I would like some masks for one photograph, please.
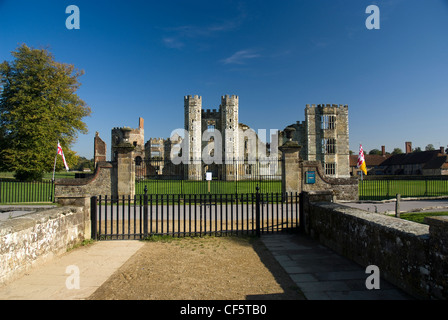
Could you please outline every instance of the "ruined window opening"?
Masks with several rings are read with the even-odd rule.
[[[207,129],[209,132],[214,132],[215,130],[215,125],[209,125],[208,124]]]
[[[337,116],[331,115],[323,115],[322,117],[322,121],[321,128],[324,130],[335,129],[336,117]]]
[[[332,138],[327,138],[329,139],[322,139],[322,153],[325,154],[335,154],[336,152],[336,139]]]

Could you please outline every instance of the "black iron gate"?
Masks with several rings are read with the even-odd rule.
[[[105,196],[91,197],[92,238],[100,240],[142,239],[152,235],[170,235],[176,237],[186,236],[221,235],[259,235],[267,233],[294,231],[299,227],[299,194],[263,193],[256,193],[248,194],[197,194],[177,195],[173,194],[157,195],[147,194],[116,198]]]

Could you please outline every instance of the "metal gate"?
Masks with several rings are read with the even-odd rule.
[[[197,194],[177,195],[173,194],[157,195],[145,194],[132,197],[120,197],[96,196],[91,198],[92,238],[99,240],[143,239],[153,235],[168,235],[176,237],[212,235],[259,235],[267,233],[294,231],[299,227],[299,194],[265,193],[257,193],[248,194]]]

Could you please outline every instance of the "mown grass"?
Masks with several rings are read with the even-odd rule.
[[[359,183],[359,196],[361,200],[379,200],[395,198],[398,193],[403,197],[432,197],[448,195],[448,180],[426,179],[428,180],[393,180],[386,179],[382,180],[365,180]]]
[[[148,194],[239,194],[256,193],[256,189],[258,185],[260,193],[281,193],[281,181],[217,181],[215,180],[210,182],[210,188],[207,181],[168,180],[144,180],[136,182],[136,194],[144,194],[144,190],[146,185]]]
[[[424,219],[425,217],[436,216],[448,216],[448,211],[446,212],[422,212],[410,213],[406,213],[400,214],[400,218],[403,219],[410,221],[416,222],[418,223],[425,224]]]

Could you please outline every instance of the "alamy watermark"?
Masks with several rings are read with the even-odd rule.
[[[74,265],[70,265],[66,267],[66,269],[65,273],[69,275],[66,280],[65,285],[66,283],[66,288],[70,290],[75,289],[80,289],[80,271],[78,266]]]
[[[376,29],[380,29],[380,10],[378,6],[374,5],[369,5],[366,9],[365,14],[370,14],[367,18],[365,22],[365,25],[368,30]]]
[[[66,24],[66,28],[70,30],[75,29],[80,29],[80,11],[78,6],[74,5],[70,5],[66,7],[66,14],[70,14],[66,19],[65,26]]]
[[[266,138],[267,129],[259,129],[258,134],[252,129],[242,130],[240,127],[238,130],[234,129],[226,129],[223,133],[216,129],[212,130],[205,130],[200,137],[191,135],[188,130],[178,129],[172,131],[170,139],[173,143],[170,153],[170,159],[173,164],[194,164],[196,160],[200,160],[206,164],[217,164],[230,163],[236,160],[244,158],[247,163],[252,164],[260,160],[265,161],[271,161],[278,160],[279,154],[278,150],[279,138],[279,131],[276,129],[270,129],[270,143],[263,142]],[[183,137],[178,140],[177,137]]]
[[[369,274],[365,282],[366,288],[369,290],[376,289],[380,289],[380,271],[378,266],[374,265],[368,265],[364,273]]]

